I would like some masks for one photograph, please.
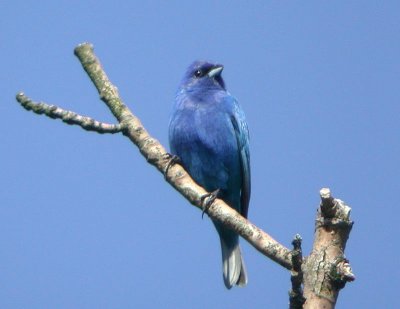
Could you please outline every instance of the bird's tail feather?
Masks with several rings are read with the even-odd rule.
[[[247,284],[247,274],[241,253],[240,247],[238,241],[232,246],[227,244],[223,237],[221,237],[222,260],[223,264],[223,272],[224,284],[229,290],[233,285],[244,286]]]

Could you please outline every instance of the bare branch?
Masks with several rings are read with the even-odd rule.
[[[289,293],[289,298],[290,302],[289,309],[299,309],[303,308],[303,304],[305,303],[305,299],[303,295],[302,282],[303,284],[303,273],[301,267],[303,262],[302,251],[301,247],[302,239],[300,235],[296,234],[292,242],[293,247],[292,256],[292,263],[293,267],[291,271],[291,277],[292,289]]]
[[[315,308],[323,308],[330,309],[335,307],[336,302],[340,289],[344,287],[345,283],[355,279],[347,260],[344,255],[344,251],[353,223],[350,219],[350,207],[340,200],[332,197],[329,189],[325,188],[320,190],[321,202],[316,221],[315,238],[312,253],[305,261],[302,268],[304,275],[304,294],[307,299],[304,305],[304,309]]]
[[[101,99],[109,108],[120,124],[124,135],[128,137],[139,149],[141,153],[149,163],[156,167],[160,172],[164,174],[167,181],[193,205],[201,209],[203,208],[202,197],[208,192],[194,182],[188,173],[178,163],[170,164],[171,156],[157,140],[150,136],[137,117],[132,114],[132,113],[119,96],[117,88],[110,81],[101,66],[100,62],[94,54],[92,46],[86,42],[76,47],[74,52],[80,61],[84,69],[92,81],[99,93]],[[266,233],[254,225],[229,206],[219,199],[216,199],[207,209],[207,214],[214,220],[235,231],[245,239],[254,247],[263,254],[289,270],[292,268],[291,256],[291,251],[287,248],[279,243]]]
[[[94,131],[101,134],[106,133],[110,133],[112,134],[121,132],[122,129],[120,124],[109,124],[100,122],[92,118],[80,115],[74,112],[62,109],[54,105],[50,105],[42,102],[35,102],[26,96],[22,92],[17,94],[16,99],[25,109],[41,115],[43,114],[53,119],[60,119],[64,122],[71,125],[79,125],[84,129],[88,131]]]

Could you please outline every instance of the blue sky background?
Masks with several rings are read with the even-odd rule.
[[[28,96],[108,122],[115,121],[73,55],[73,47],[84,41],[92,42],[110,79],[118,86],[121,96],[153,136],[166,146],[168,121],[177,86],[187,66],[195,59],[215,60],[225,65],[223,74],[229,91],[238,98],[245,110],[251,134],[252,196],[248,218],[288,247],[294,234],[300,233],[304,240],[304,253],[308,254],[312,245],[315,214],[319,201],[319,189],[326,186],[353,208],[352,216],[355,224],[345,252],[358,279],[341,292],[337,308],[393,308],[398,301],[399,272],[398,202],[400,141],[400,5],[398,1],[195,1],[110,1],[3,1],[0,5],[1,154],[0,193],[0,308],[288,308],[289,273],[241,241],[249,276],[249,286],[228,291],[223,286],[219,242],[211,223],[168,185],[154,168],[148,165],[133,145],[121,135],[98,135],[25,111],[14,101],[15,94],[22,89]]]

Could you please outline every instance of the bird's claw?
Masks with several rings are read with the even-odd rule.
[[[218,196],[220,189],[218,189],[210,193],[205,194],[202,196],[201,197],[201,202],[203,210],[202,214],[202,218],[203,218],[205,213],[207,212],[209,208]]]
[[[166,155],[169,160],[166,167],[164,171],[164,178],[167,179],[167,175],[170,168],[172,166],[177,163],[181,163],[181,158],[176,155],[172,155],[174,154],[167,153]]]

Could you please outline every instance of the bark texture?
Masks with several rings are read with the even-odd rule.
[[[350,208],[342,201],[331,196],[329,189],[324,188],[320,190],[321,199],[321,203],[318,210],[315,228],[315,236],[313,248],[311,254],[306,258],[302,268],[304,275],[304,293],[306,300],[303,308],[308,309],[314,309],[319,308],[330,309],[335,307],[339,291],[345,286],[346,282],[351,281],[355,279],[344,253],[345,248],[353,223],[350,219]]]

